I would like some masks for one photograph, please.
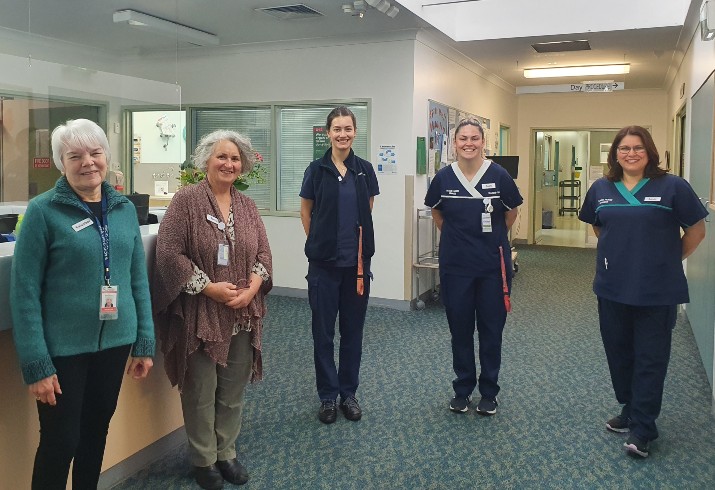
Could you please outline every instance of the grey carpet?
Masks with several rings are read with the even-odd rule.
[[[240,459],[247,465],[251,478],[246,488],[262,489],[503,488],[715,488],[715,420],[712,415],[710,388],[688,323],[681,317],[675,330],[672,359],[666,384],[663,410],[658,422],[661,437],[652,444],[651,457],[642,461],[626,456],[621,447],[625,437],[605,431],[605,421],[620,411],[613,394],[598,330],[596,301],[591,289],[595,257],[594,250],[544,247],[521,247],[513,295],[514,309],[505,328],[499,412],[493,417],[481,417],[472,410],[462,416],[448,411],[452,377],[449,335],[443,309],[435,303],[423,311],[404,312],[370,307],[366,321],[361,382],[358,394],[365,417],[355,424],[340,416],[335,424],[326,427],[316,419],[318,403],[315,393],[309,308],[305,300],[271,296],[264,340],[266,380],[248,388],[242,433],[237,444]],[[114,488],[122,489],[194,489],[184,445]]]

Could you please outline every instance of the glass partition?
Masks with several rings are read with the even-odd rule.
[[[107,12],[107,19],[92,19],[90,14],[75,12],[70,16],[57,16],[57,12],[42,8],[43,2],[28,1],[0,2],[0,202],[25,201],[53,187],[60,173],[52,160],[50,138],[52,130],[69,119],[86,118],[97,122],[107,133],[111,149],[109,180],[116,188],[128,193],[133,191],[154,194],[156,187],[153,180],[169,180],[167,194],[175,190],[178,167],[186,159],[185,118],[181,109],[181,89],[176,83],[169,83],[133,76],[125,66],[135,66],[142,56],[139,50],[127,57],[127,53],[93,45],[91,35],[80,42],[61,41],[50,36],[58,30],[83,29],[94,33],[97,40],[108,34],[104,28],[97,29],[94,24],[112,25],[112,11]],[[128,109],[152,107],[152,112],[144,113],[141,124],[126,120],[125,114]],[[141,158],[132,161],[134,135],[141,140]],[[167,51],[178,60],[178,49]]]

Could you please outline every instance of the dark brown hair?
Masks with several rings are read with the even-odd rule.
[[[356,118],[354,114],[350,109],[345,106],[338,106],[331,111],[327,117],[326,124],[326,130],[329,131],[333,120],[338,117],[342,117],[347,116],[351,117],[353,124],[354,128],[357,129]]]
[[[623,139],[628,135],[636,136],[640,138],[648,156],[648,162],[644,170],[644,177],[649,178],[655,178],[666,174],[667,171],[659,167],[659,154],[652,137],[646,128],[634,125],[622,128],[615,137],[608,153],[606,178],[610,181],[618,181],[622,180],[623,174],[623,169],[617,159],[618,147]]]
[[[483,128],[480,123],[476,118],[472,117],[467,117],[460,120],[457,125],[455,129],[454,138],[456,139],[458,133],[461,128],[467,125],[472,125],[476,127],[479,131],[483,141],[485,137]]]

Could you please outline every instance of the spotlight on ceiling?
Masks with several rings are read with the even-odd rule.
[[[113,23],[125,23],[131,26],[178,38],[197,45],[220,45],[219,39],[216,35],[164,19],[130,9],[116,11],[113,14]]]
[[[367,4],[390,17],[390,18],[394,18],[399,13],[399,9],[397,6],[393,5],[387,0],[365,0]]]

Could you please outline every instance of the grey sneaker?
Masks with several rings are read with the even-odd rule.
[[[479,402],[476,409],[477,413],[481,415],[494,415],[497,410],[498,402],[497,398],[491,399],[484,397],[482,397]]]
[[[463,397],[456,396],[451,399],[449,407],[451,411],[458,413],[466,413],[471,402],[471,396]]]
[[[637,456],[643,458],[648,457],[649,453],[649,442],[641,439],[632,433],[624,444],[624,448],[629,455]]]
[[[629,432],[630,419],[620,415],[612,418],[606,422],[606,426],[607,430],[617,433],[625,433]]]

